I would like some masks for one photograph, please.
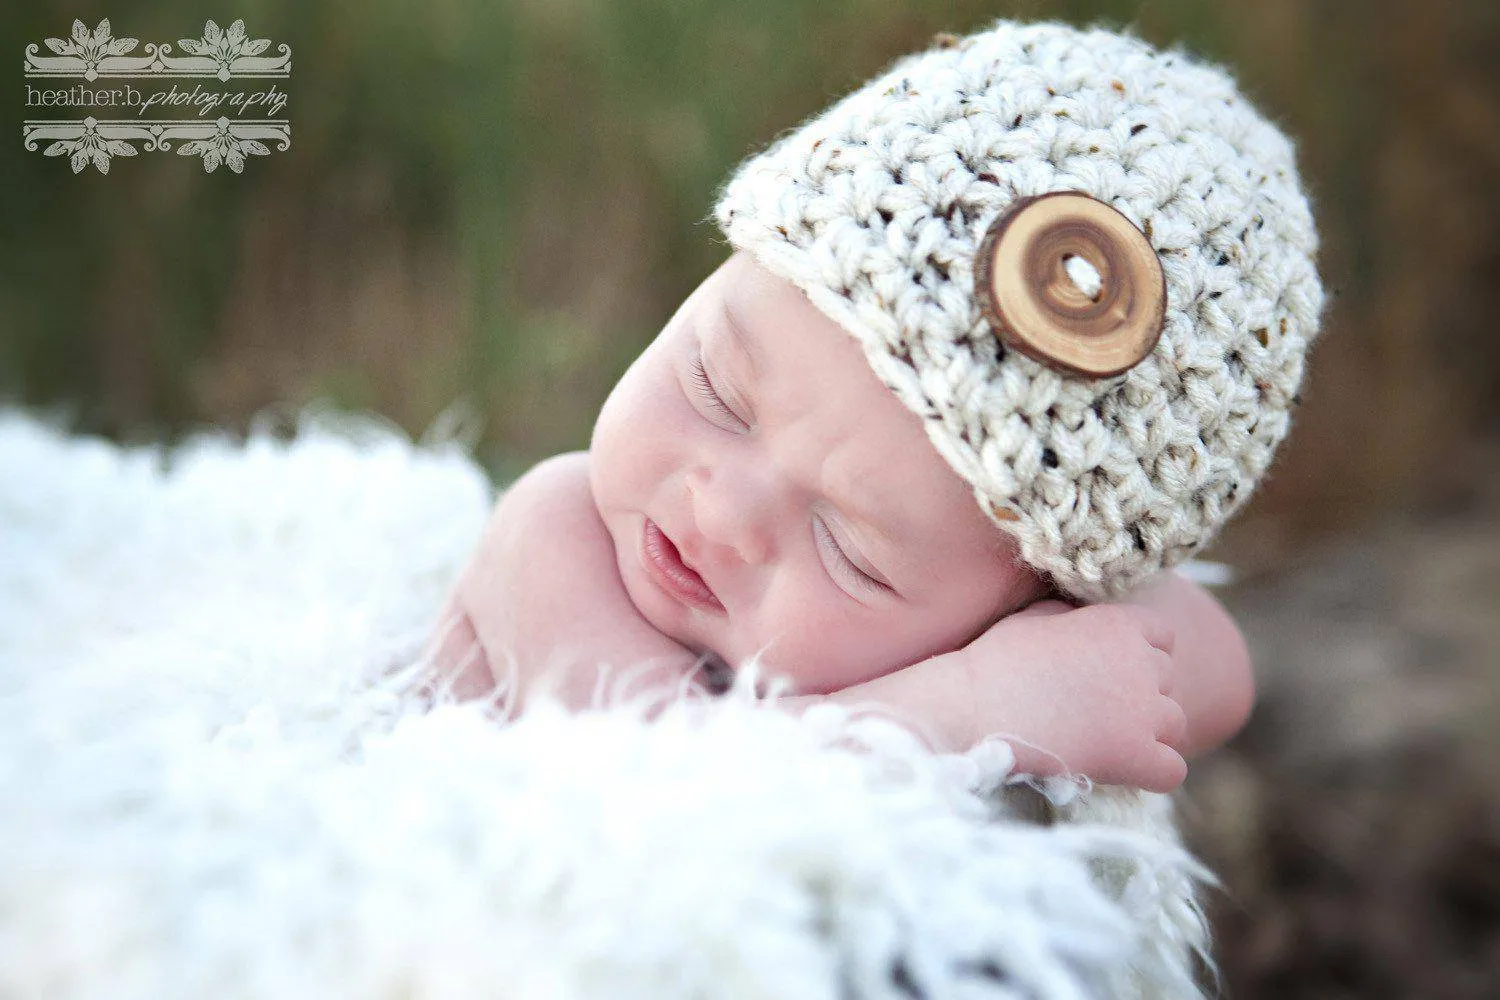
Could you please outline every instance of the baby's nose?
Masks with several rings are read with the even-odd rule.
[[[697,530],[696,537],[684,544],[699,547],[702,551],[685,553],[690,561],[696,559],[713,563],[730,557],[755,566],[767,562],[774,550],[776,500],[772,488],[754,476],[740,476],[727,471],[700,468],[692,471],[687,479],[691,510]]]

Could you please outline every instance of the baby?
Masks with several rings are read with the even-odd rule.
[[[632,665],[639,684],[696,678],[758,658],[762,670],[790,681],[793,707],[822,698],[892,707],[945,749],[964,749],[992,734],[1010,739],[1023,772],[1075,771],[1104,782],[1170,791],[1185,775],[1183,755],[1215,746],[1243,724],[1253,696],[1248,656],[1237,629],[1216,601],[1168,568],[1202,546],[1249,494],[1283,435],[1321,306],[1310,214],[1297,185],[1290,144],[1250,108],[1222,73],[1109,32],[1003,23],[908,58],[743,164],[724,188],[715,214],[734,251],[691,295],[613,389],[598,417],[589,450],[547,459],[506,490],[443,615],[434,646],[460,697],[488,694],[499,679],[516,704],[543,687],[573,708],[591,703],[603,664]]]

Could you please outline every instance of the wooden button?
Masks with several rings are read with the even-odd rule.
[[[1142,232],[1117,210],[1081,192],[1062,192],[1020,200],[990,226],[979,248],[975,269],[976,293],[985,316],[1005,344],[1064,374],[1097,378],[1121,374],[1146,357],[1158,341],[1165,321],[1166,279],[1159,259]]]

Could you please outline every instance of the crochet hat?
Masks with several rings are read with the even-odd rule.
[[[1249,105],[1226,74],[1176,53],[1160,53],[1133,37],[1054,24],[1002,23],[899,60],[880,76],[742,163],[723,187],[714,214],[731,244],[804,291],[812,303],[856,338],[875,373],[924,423],[931,440],[997,525],[1016,536],[1023,559],[1071,596],[1090,601],[1116,595],[1198,550],[1248,497],[1284,436],[1322,306],[1314,224],[1296,173],[1292,144]]]

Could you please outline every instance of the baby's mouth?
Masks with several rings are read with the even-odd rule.
[[[677,547],[655,522],[648,517],[644,521],[641,548],[642,561],[653,581],[670,595],[685,603],[722,614],[726,609],[700,575],[684,562]]]

